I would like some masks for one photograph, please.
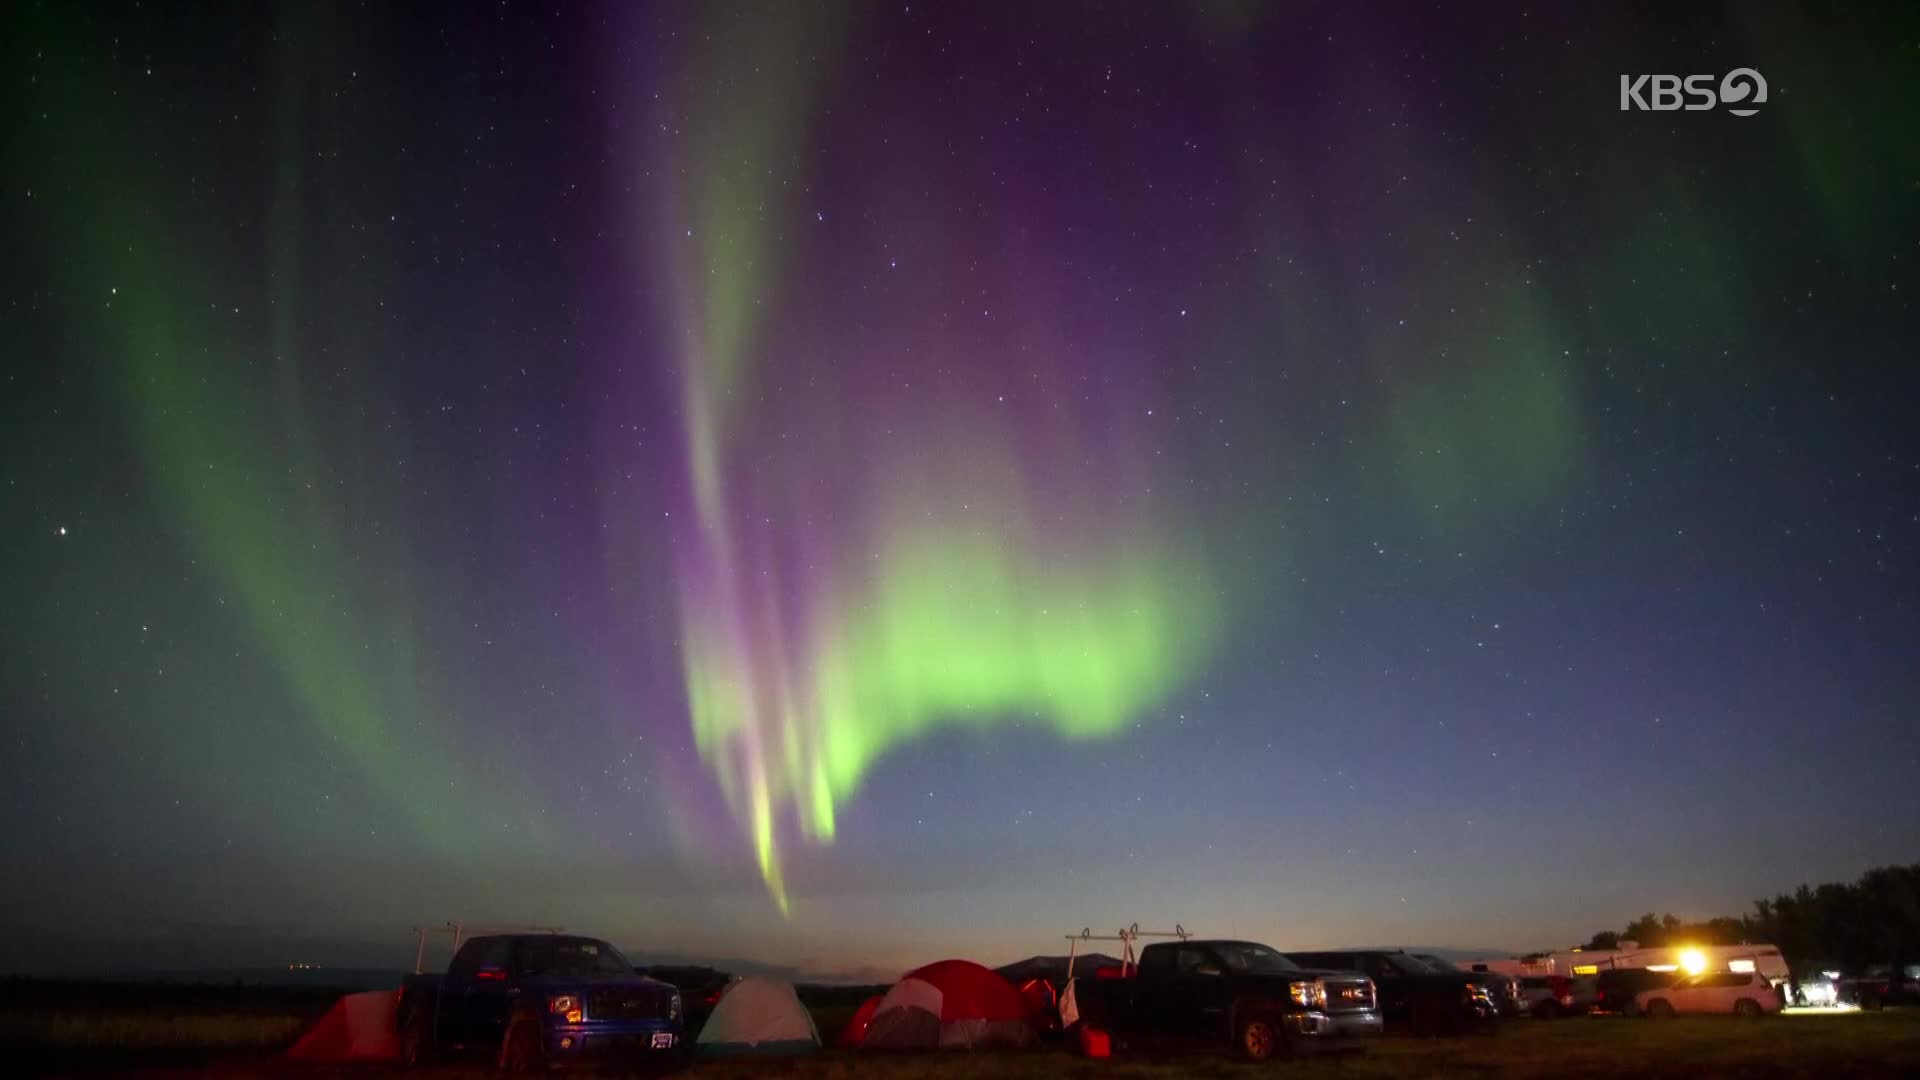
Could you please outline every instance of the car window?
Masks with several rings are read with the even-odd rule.
[[[1145,949],[1142,953],[1139,966],[1142,973],[1164,976],[1173,970],[1174,950],[1166,947]]]
[[[1300,966],[1336,970],[1358,970],[1349,956],[1344,954],[1322,953],[1297,953],[1288,955]]]
[[[1229,970],[1236,973],[1279,974],[1297,970],[1299,966],[1285,956],[1265,946],[1253,943],[1227,943],[1214,946],[1211,951]]]
[[[1177,970],[1180,975],[1218,975],[1223,973],[1222,964],[1209,950],[1191,947],[1181,947],[1177,954]]]
[[[511,967],[512,959],[512,939],[504,937],[484,939],[484,943],[479,952],[479,968],[484,969],[492,969],[505,970]]]
[[[474,938],[463,944],[449,963],[448,974],[456,976],[471,976],[481,965],[481,955],[490,939],[486,938]]]
[[[1395,979],[1401,974],[1400,969],[1386,957],[1381,955],[1368,955],[1360,957],[1359,969],[1377,981]]]
[[[563,975],[622,974],[632,972],[632,965],[609,944],[592,939],[551,937],[523,939],[519,950],[518,970],[525,975]]]

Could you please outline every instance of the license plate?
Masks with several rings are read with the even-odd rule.
[[[651,1046],[655,1049],[669,1049],[673,1046],[675,1036],[671,1033],[654,1033],[651,1037]]]

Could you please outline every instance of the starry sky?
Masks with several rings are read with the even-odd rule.
[[[7,249],[0,275],[0,691],[7,925],[35,942],[15,967],[411,959],[407,928],[448,919],[533,921],[603,934],[644,955],[755,958],[816,973],[891,970],[948,954],[997,961],[1050,950],[1078,927],[1172,924],[1297,948],[1378,941],[1518,948],[1563,945],[1652,909],[1701,916],[1915,855],[1920,767],[1920,435],[1914,419],[1920,250],[1920,17],[1895,7],[1528,4],[931,4],[341,6],[10,5],[5,21]],[[1758,113],[1621,111],[1620,74],[1719,72],[1754,67],[1771,87]]]

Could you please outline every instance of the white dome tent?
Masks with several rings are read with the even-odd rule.
[[[812,1053],[820,1048],[820,1038],[810,1013],[802,1006],[791,983],[751,975],[729,984],[698,1036],[695,1052],[702,1056],[725,1056]]]

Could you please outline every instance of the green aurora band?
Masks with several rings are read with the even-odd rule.
[[[809,13],[797,12],[729,33],[730,47],[760,62],[732,65],[726,93],[699,94],[686,130],[702,133],[686,204],[671,208],[669,220],[696,224],[662,232],[691,240],[667,261],[666,280],[696,286],[672,314],[688,345],[681,366],[687,469],[695,526],[683,539],[678,573],[686,695],[696,745],[745,828],[770,896],[784,913],[789,906],[779,838],[788,819],[812,842],[832,840],[837,812],[889,750],[939,730],[1041,722],[1066,739],[1114,735],[1168,695],[1201,664],[1221,615],[1198,551],[1160,523],[1171,511],[1143,499],[1114,520],[1047,493],[1138,485],[1140,469],[1068,467],[1016,453],[1014,432],[933,402],[937,429],[888,442],[877,466],[856,465],[824,435],[780,471],[766,468],[770,448],[756,440],[793,405],[764,383],[795,363],[793,344],[766,315],[781,308],[778,222],[798,211],[774,177],[787,168],[808,125],[833,34]],[[807,569],[795,570],[769,553],[808,541],[813,513],[794,493],[825,475],[861,503],[834,515],[843,521]],[[844,407],[829,386],[814,416]],[[850,397],[859,375],[846,372],[835,384]],[[1076,542],[1061,542],[1063,516]]]

